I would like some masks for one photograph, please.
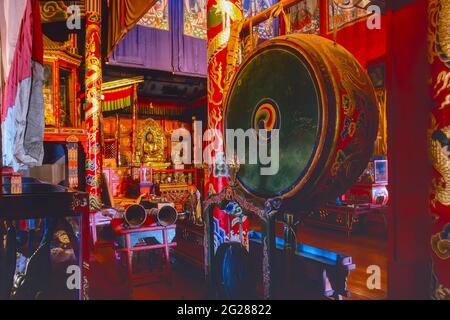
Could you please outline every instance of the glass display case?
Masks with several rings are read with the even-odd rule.
[[[80,135],[79,140],[84,140],[85,132],[83,128],[84,115],[82,114],[81,101],[79,95],[81,87],[78,71],[81,65],[82,57],[76,53],[76,49],[71,46],[76,40],[76,35],[70,35],[69,40],[65,42],[59,42],[49,39],[45,34],[43,38],[44,48],[44,81],[43,86],[45,121],[45,141],[61,141],[69,135]]]
[[[356,204],[367,203],[374,205],[381,205],[383,206],[387,204],[389,199],[388,184],[388,160],[384,159],[379,159],[370,161],[366,169],[355,184],[349,190],[346,195],[346,200],[347,202]]]
[[[141,194],[148,193],[146,194],[151,194],[153,190],[153,170],[151,166],[142,166],[140,170],[140,183],[139,185]]]
[[[387,160],[375,160],[374,163],[374,182],[377,183],[388,183],[388,169]]]

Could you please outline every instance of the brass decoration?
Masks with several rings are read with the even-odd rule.
[[[436,34],[435,29],[436,31],[437,16],[439,8],[439,0],[429,0],[428,7],[429,20],[428,33],[428,60],[429,64],[433,64],[434,60],[438,55],[435,49],[436,45]]]
[[[437,130],[433,129],[436,125],[435,119],[433,118],[433,123],[432,128],[429,132],[430,156],[434,167],[441,177],[432,179],[432,193],[435,197],[430,201],[434,207],[438,201],[441,205],[450,206],[450,151],[444,141],[450,139],[450,126]]]
[[[434,90],[436,91],[434,98],[436,98],[444,91],[448,89],[450,89],[450,71],[448,71],[442,70],[438,75],[436,79],[436,82],[434,86]],[[445,97],[441,104],[440,103],[439,109],[442,109],[447,106],[450,105],[450,94],[449,94],[445,96]]]
[[[376,89],[375,92],[377,100],[378,109],[379,117],[379,125],[376,143],[375,144],[375,148],[374,153],[377,155],[387,155],[387,116],[386,89]]]
[[[163,130],[157,122],[150,118],[144,122],[136,137],[136,151],[135,158],[136,162],[146,166],[150,166],[156,169],[166,169],[171,165],[166,160],[165,152],[167,144],[166,138]]]
[[[448,66],[450,66],[450,34],[448,30],[450,30],[450,0],[430,0],[428,5],[429,19],[428,42],[428,60],[430,64],[434,62],[435,57],[437,57]]]
[[[228,161],[228,165],[230,174],[230,186],[238,186],[237,178],[237,174],[238,174],[240,167],[240,163],[237,155],[235,152],[232,159]]]
[[[443,229],[438,232],[431,237],[431,247],[433,251],[439,259],[445,260],[450,259],[450,223],[449,223],[445,225],[444,225]]]
[[[440,9],[438,13],[437,20],[437,37],[438,51],[440,54],[440,59],[450,67],[450,6],[450,0],[440,0]]]

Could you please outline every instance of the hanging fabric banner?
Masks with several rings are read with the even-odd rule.
[[[111,54],[115,47],[124,37],[130,29],[132,29],[157,1],[158,0],[115,0],[110,2],[109,7],[108,30],[107,53],[107,57]]]
[[[134,93],[133,86],[127,86],[127,87],[116,89],[105,91],[102,92],[103,96],[102,107],[102,112],[108,112],[120,110],[126,108],[131,107],[133,94]]]
[[[2,54],[2,64],[3,74],[1,78],[7,81],[2,86],[1,122],[2,126],[2,145],[3,165],[12,167],[16,171],[40,165],[43,159],[44,113],[43,88],[44,73],[43,64],[43,40],[39,5],[37,0],[27,0],[25,1],[4,1],[0,6],[0,22]]]

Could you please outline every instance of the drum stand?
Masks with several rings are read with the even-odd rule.
[[[241,193],[237,187],[233,185],[226,188],[218,194],[212,195],[209,199],[204,202],[205,232],[205,274],[210,292],[214,293],[213,275],[216,272],[214,263],[215,247],[214,217],[213,216],[214,208],[218,208],[225,211],[226,206],[232,202],[242,208],[242,214],[245,216],[255,215],[259,218],[262,224],[263,234],[262,244],[263,248],[263,261],[262,266],[264,299],[270,299],[274,298],[275,286],[277,282],[275,278],[275,258],[276,244],[275,240],[276,236],[276,217],[281,206],[281,199],[277,198],[267,200],[262,208],[248,201]]]
[[[283,269],[281,273],[283,277],[282,281],[284,290],[282,291],[288,298],[292,297],[294,292],[293,283],[292,279],[294,279],[294,258],[297,251],[297,243],[295,229],[297,223],[294,223],[294,215],[289,213],[283,213],[284,235],[283,262]]]

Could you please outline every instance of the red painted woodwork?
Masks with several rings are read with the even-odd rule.
[[[427,106],[428,88],[427,84],[428,76],[426,33],[427,35],[427,0],[418,0],[408,5],[388,12],[389,25],[387,47],[387,77],[388,129],[389,171],[390,179],[389,246],[388,294],[390,299],[428,299],[431,275],[430,268],[430,226],[431,220],[428,211],[429,176],[430,170],[427,149],[428,110]],[[415,27],[410,27],[413,21]]]

